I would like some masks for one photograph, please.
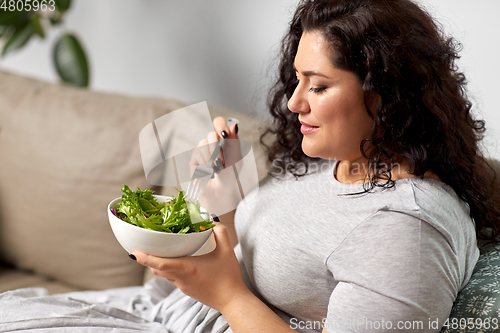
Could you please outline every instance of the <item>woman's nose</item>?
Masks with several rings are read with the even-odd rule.
[[[309,112],[309,104],[307,100],[307,98],[305,94],[307,93],[304,89],[299,83],[295,89],[294,92],[291,97],[288,101],[287,105],[289,110],[292,112],[297,113]]]

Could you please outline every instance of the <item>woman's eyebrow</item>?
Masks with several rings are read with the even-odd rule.
[[[330,78],[329,77],[319,72],[311,70],[307,70],[309,71],[300,72],[304,77],[305,75],[306,77],[310,76],[318,76],[326,78]],[[299,71],[296,68],[294,64],[293,67],[296,73],[298,73]]]

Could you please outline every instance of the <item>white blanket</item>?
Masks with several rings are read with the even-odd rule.
[[[204,305],[187,296],[163,279],[155,278],[142,287],[133,287],[113,289],[102,291],[91,291],[77,292],[55,295],[49,295],[44,288],[30,288],[11,291],[0,294],[0,332],[135,332],[139,331],[150,332],[193,333],[228,333],[232,332],[225,320],[219,312]]]

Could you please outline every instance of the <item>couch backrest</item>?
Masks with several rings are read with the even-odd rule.
[[[155,98],[130,97],[96,92],[43,82],[0,71],[0,260],[24,269],[31,270],[85,289],[100,289],[141,284],[143,280],[144,268],[130,260],[113,235],[107,219],[106,206],[113,199],[122,195],[120,188],[125,184],[133,188],[151,188],[145,179],[139,148],[139,133],[143,127],[164,114],[185,106],[178,101]],[[239,134],[251,141],[255,139],[245,127],[255,126],[252,119],[237,114],[243,120]],[[210,108],[212,115],[231,115],[229,110]],[[161,192],[173,193],[173,188],[161,188]]]

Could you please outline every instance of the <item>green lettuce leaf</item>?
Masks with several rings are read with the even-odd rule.
[[[201,211],[199,203],[186,200],[183,191],[178,190],[177,197],[172,198],[169,202],[158,202],[151,189],[132,191],[127,185],[123,185],[122,190],[123,194],[122,199],[116,210],[116,215],[121,219],[136,226],[152,230],[170,233],[187,233],[204,231],[215,226],[212,222],[208,213]]]

